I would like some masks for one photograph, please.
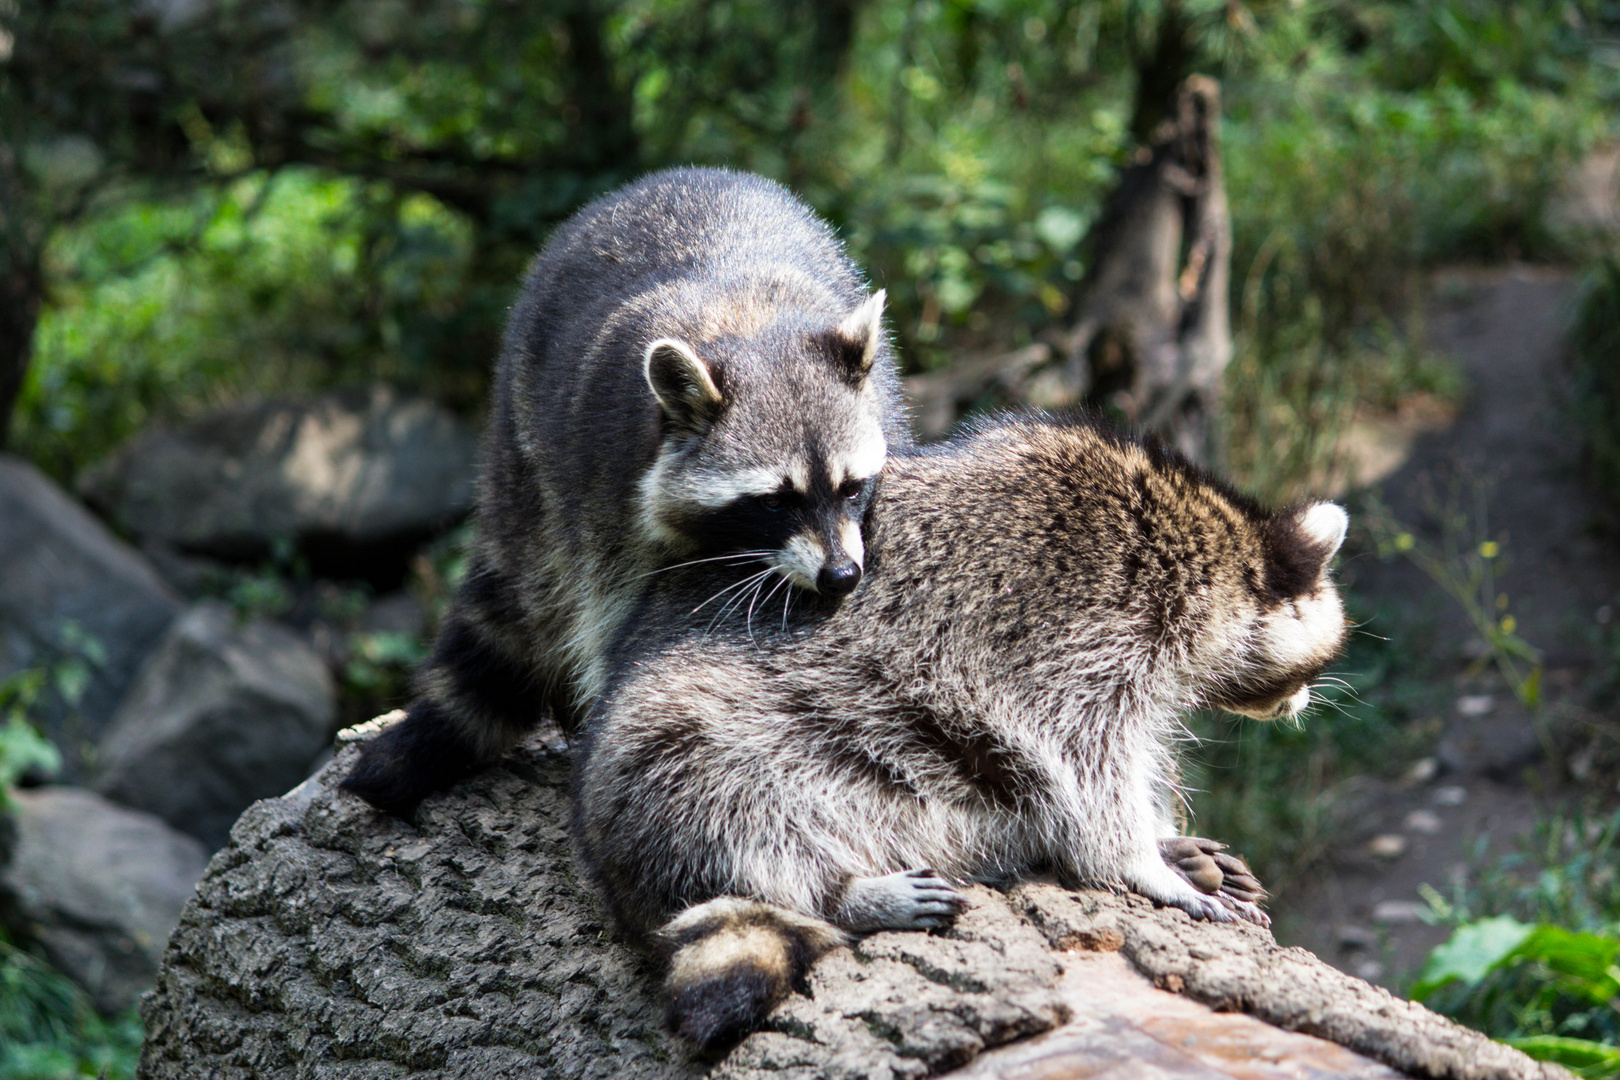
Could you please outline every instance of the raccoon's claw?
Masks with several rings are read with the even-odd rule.
[[[880,930],[928,930],[950,925],[968,902],[947,880],[932,869],[917,869],[876,877],[854,878],[848,883],[836,922],[844,928],[856,932],[870,932]]]
[[[1160,841],[1160,850],[1166,864],[1182,878],[1202,892],[1258,910],[1255,906],[1269,896],[1245,863],[1239,858],[1226,852],[1226,846],[1215,841],[1197,837],[1173,837]],[[1270,925],[1267,918],[1261,925]]]
[[[1202,919],[1214,922],[1235,922],[1238,915],[1217,897],[1200,894],[1179,895],[1159,902],[1181,909],[1195,919]]]

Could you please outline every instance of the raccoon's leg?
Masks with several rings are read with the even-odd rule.
[[[1257,905],[1269,895],[1243,860],[1226,852],[1226,845],[1200,837],[1176,836],[1159,841],[1161,855],[1168,866],[1190,884],[1224,904],[1233,911],[1263,926],[1270,926],[1270,919]]]
[[[451,785],[502,754],[538,722],[547,705],[538,676],[528,665],[514,658],[506,641],[522,633],[515,582],[478,560],[470,571],[441,627],[433,652],[415,676],[416,695],[404,718],[364,745],[360,758],[340,787],[397,816],[408,817],[426,795]]]
[[[726,1047],[757,1026],[774,1006],[793,988],[804,989],[808,967],[826,951],[848,942],[849,936],[833,924],[768,903],[726,896],[688,908],[657,931],[653,938],[666,954],[669,969],[664,985],[668,998],[667,1021],[671,1029],[708,1051]]]
[[[836,905],[832,921],[844,929],[857,933],[885,930],[924,930],[942,927],[951,923],[966,905],[966,899],[934,870],[925,868],[872,877],[853,877],[846,883]]]

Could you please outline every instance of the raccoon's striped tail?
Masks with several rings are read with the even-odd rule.
[[[668,1024],[673,1031],[708,1051],[728,1046],[758,1026],[790,989],[803,989],[808,968],[822,954],[851,940],[847,934],[830,923],[767,903],[733,897],[720,897],[685,910],[654,935],[667,957]]]
[[[508,640],[521,626],[514,579],[491,569],[476,557],[438,634],[432,654],[415,675],[415,695],[405,719],[384,730],[364,746],[357,764],[339,786],[396,816],[410,817],[423,797],[449,786],[501,755],[536,725],[549,706],[534,672],[516,659]]]

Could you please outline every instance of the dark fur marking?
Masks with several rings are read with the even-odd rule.
[[[1298,511],[1280,513],[1267,522],[1263,532],[1267,554],[1265,585],[1273,601],[1296,598],[1313,592],[1330,555],[1327,547],[1309,538],[1300,527]]]
[[[957,731],[928,709],[916,707],[907,710],[896,724],[921,748],[946,760],[956,767],[963,779],[991,803],[1006,809],[1016,809],[1023,801],[1020,792],[1036,786],[1023,776],[1015,751],[1006,746],[989,731]]]
[[[479,712],[513,729],[528,730],[539,721],[545,700],[531,671],[505,657],[494,644],[487,640],[476,626],[453,613],[439,637],[427,670],[437,667],[444,669],[453,680],[457,698],[475,704]]]
[[[671,1030],[711,1053],[729,1047],[758,1025],[786,989],[768,973],[750,965],[737,965],[724,972],[711,975],[694,986],[679,989],[672,992],[666,1022]]]
[[[360,796],[377,808],[407,819],[423,798],[458,781],[476,769],[480,762],[461,736],[457,723],[431,702],[415,701],[406,717],[366,743],[355,766],[339,785],[341,789]]]
[[[475,559],[462,585],[457,600],[477,610],[487,623],[516,628],[522,624],[523,614],[519,598],[521,586],[516,579],[490,568],[480,559]]]

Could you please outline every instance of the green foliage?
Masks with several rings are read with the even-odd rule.
[[[1550,924],[1524,924],[1506,915],[1458,926],[1451,938],[1432,953],[1410,995],[1443,1013],[1513,1044],[1536,1057],[1567,1065],[1585,1077],[1620,1076],[1620,1013],[1610,1005],[1620,996],[1619,938],[1611,934],[1578,933]]]
[[[1484,868],[1476,884],[1449,901],[1431,891],[1429,901],[1440,917],[1457,925],[1451,938],[1432,953],[1412,990],[1413,998],[1544,1060],[1559,1061],[1583,1077],[1620,1077],[1620,852],[1620,813],[1596,818],[1577,812],[1544,818],[1524,848]],[[1478,911],[1503,913],[1484,917]]]
[[[946,365],[964,343],[1006,347],[1064,318],[1087,259],[1083,239],[1143,117],[1155,62],[1216,72],[1225,82],[1225,166],[1234,220],[1238,355],[1229,382],[1231,469],[1245,482],[1279,495],[1316,479],[1351,414],[1436,383],[1452,395],[1456,385],[1431,359],[1399,344],[1414,271],[1436,258],[1551,251],[1540,214],[1558,175],[1604,129],[1617,98],[1615,65],[1597,43],[1615,18],[1596,2],[1375,4],[986,0],[766,5],[737,0],[501,5],[426,1],[408,5],[298,5],[271,31],[229,7],[151,40],[123,41],[91,4],[69,3],[15,29],[45,43],[13,77],[88,110],[94,77],[48,80],[49,61],[87,42],[172,74],[176,97],[156,133],[98,124],[89,138],[100,187],[53,231],[47,261],[50,294],[19,419],[21,448],[64,480],[137,427],[227,398],[382,377],[476,406],[517,270],[550,225],[584,199],[646,166],[693,159],[749,167],[791,182],[842,226],[854,253],[888,289],[903,354],[915,368]],[[238,77],[257,48],[301,57],[267,103]]]
[[[133,1080],[143,1033],[136,1008],[110,1020],[98,1016],[81,988],[36,957],[0,936],[0,1080],[78,1080],[85,1077],[106,1080]]]
[[[1381,558],[1404,557],[1425,573],[1462,611],[1487,647],[1489,657],[1501,676],[1526,707],[1533,709],[1540,705],[1542,677],[1542,651],[1517,634],[1517,619],[1511,612],[1511,598],[1497,588],[1500,575],[1505,568],[1506,556],[1503,543],[1493,537],[1488,525],[1484,487],[1475,487],[1472,508],[1463,509],[1455,489],[1445,505],[1430,508],[1439,521],[1441,539],[1437,544],[1424,541],[1392,518],[1376,499],[1368,499],[1363,517]]]
[[[465,222],[426,195],[399,196],[384,188],[299,168],[255,174],[177,204],[138,201],[119,205],[77,227],[59,230],[47,254],[56,289],[35,335],[36,356],[20,401],[17,448],[64,480],[149,422],[168,420],[221,400],[385,378],[465,403],[482,392],[484,364],[448,368],[437,354],[461,320],[471,240]]]
[[[38,732],[31,719],[46,705],[75,710],[89,684],[93,669],[106,663],[105,649],[100,642],[72,622],[61,628],[57,651],[52,657],[16,671],[0,680],[0,813],[6,809],[7,792],[23,776],[32,773],[50,776],[61,767],[61,757],[57,749]]]
[[[1596,480],[1608,497],[1620,507],[1620,251],[1600,257],[1583,277],[1570,338],[1575,367],[1575,384],[1571,397],[1572,408],[1583,429]]]

